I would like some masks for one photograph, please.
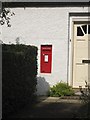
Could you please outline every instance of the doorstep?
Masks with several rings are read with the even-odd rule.
[[[58,102],[56,103],[60,102],[71,103],[81,103],[82,99],[81,101],[80,96],[69,96],[55,97],[50,97],[42,96],[38,96],[38,102],[45,103],[51,103],[49,102],[54,103]]]
[[[73,97],[69,96],[70,97],[65,96],[63,97],[48,97],[39,103],[43,103],[41,104],[45,103],[43,104],[54,103],[61,103],[59,102],[64,103],[82,103],[82,101],[79,97],[71,96]]]

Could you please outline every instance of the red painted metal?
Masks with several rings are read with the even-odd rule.
[[[40,69],[41,73],[51,73],[52,63],[52,45],[41,45],[41,65]]]

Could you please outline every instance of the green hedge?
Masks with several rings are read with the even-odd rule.
[[[37,79],[36,81],[37,69],[37,47],[28,45],[9,45],[3,44],[2,47],[2,92],[3,90],[2,97],[2,117],[9,116],[9,114],[17,112],[20,109],[30,102],[32,103],[36,89]]]

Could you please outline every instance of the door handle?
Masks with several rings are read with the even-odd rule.
[[[82,60],[82,63],[85,63],[90,64],[90,60]]]

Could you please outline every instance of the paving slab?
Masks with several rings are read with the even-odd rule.
[[[78,99],[62,99],[59,97],[41,97],[43,98],[38,98],[38,100],[37,104],[34,105],[32,109],[31,110],[29,105],[23,110],[16,114],[10,117],[13,118],[77,118],[81,117],[82,114],[84,118],[85,117],[84,113],[85,113],[87,117],[87,109],[86,105],[85,107],[82,107],[83,105],[82,101]],[[84,111],[81,111],[82,110]]]

